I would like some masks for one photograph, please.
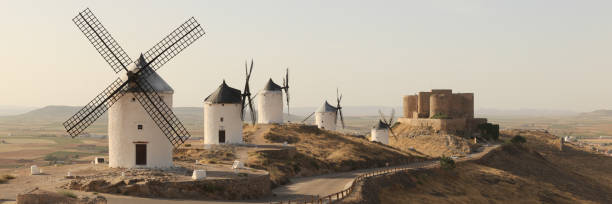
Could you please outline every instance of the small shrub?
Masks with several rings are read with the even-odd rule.
[[[65,190],[61,190],[59,191],[58,192],[58,193],[63,195],[67,197],[73,198],[77,198],[76,194],[73,193],[73,192]]]
[[[4,175],[0,177],[1,178],[3,178],[7,180],[15,179],[16,177],[14,175],[10,175],[6,174],[8,175]]]
[[[509,141],[513,144],[519,145],[527,142],[526,138],[522,136],[518,135],[515,136]]]
[[[8,179],[2,178],[0,176],[0,184],[4,184],[4,183],[8,182]]]
[[[238,173],[238,176],[241,177],[248,177],[248,174],[246,173]]]
[[[441,168],[447,170],[451,170],[455,168],[456,166],[455,161],[450,157],[442,156],[440,159],[440,164]]]
[[[436,114],[430,117],[430,118],[435,119],[451,119],[451,117],[443,113],[436,113]]]
[[[188,143],[189,144],[185,144],[185,147],[191,147],[192,145]]]

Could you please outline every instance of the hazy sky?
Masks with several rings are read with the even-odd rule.
[[[539,0],[485,1],[438,0],[426,1],[118,1],[52,1],[2,0],[0,4],[0,105],[38,106],[51,105],[84,105],[117,77],[71,20],[80,11],[89,7],[132,58],[147,50],[192,15],[205,27],[206,35],[158,71],[175,90],[174,106],[198,106],[225,78],[235,89],[244,87],[244,60],[254,58],[255,64],[251,87],[257,92],[270,77],[280,83],[286,67],[290,67],[292,106],[319,106],[324,99],[334,100],[336,86],[344,93],[345,105],[368,105],[401,106],[401,96],[433,88],[450,88],[462,92],[475,92],[476,108],[512,109],[516,108],[561,109],[584,111],[612,107],[612,1]]]

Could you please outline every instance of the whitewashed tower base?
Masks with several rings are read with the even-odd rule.
[[[219,88],[205,99],[204,104],[204,145],[227,144],[234,144],[243,143],[242,132],[243,123],[241,119],[241,114],[242,110],[241,103],[241,91],[230,87],[223,81]]]
[[[258,97],[257,110],[258,110],[257,121],[258,124],[283,124],[283,103],[282,90],[280,86],[276,84],[270,79],[262,91],[258,93]]]
[[[156,124],[135,97],[133,92],[130,91],[122,97],[109,109],[108,116],[109,156],[109,167],[134,168],[168,168],[173,166],[172,155],[172,145]],[[163,100],[170,107],[172,107],[172,99],[174,91],[157,73],[152,73],[147,79],[152,86],[156,89]]]
[[[371,129],[371,136],[370,140],[380,142],[380,143],[388,145],[389,143],[389,133],[388,126],[381,121],[379,119],[379,123]]]

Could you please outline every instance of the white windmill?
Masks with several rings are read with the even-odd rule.
[[[135,64],[104,27],[89,9],[85,9],[76,16],[73,21],[116,73],[125,71],[125,75],[117,79],[102,92],[69,119],[63,123],[69,135],[76,137],[109,109],[108,131],[109,139],[109,167],[138,168],[166,168],[172,166],[172,148],[176,149],[191,136],[171,110],[173,90],[155,71],[160,68],[166,63],[204,34],[202,27],[195,19],[191,18],[172,32],[152,48],[140,56]]]
[[[315,115],[315,124],[321,129],[331,130],[335,130],[336,128],[338,118],[340,118],[343,130],[345,128],[342,111],[342,108],[340,104],[342,98],[337,89],[337,106],[335,107],[331,105],[326,101],[314,112],[301,121],[304,122],[309,119],[313,115]]]
[[[283,124],[283,106],[282,87],[274,83],[272,79],[269,80],[261,91],[257,94],[258,98],[258,102],[257,106],[258,111],[257,122],[259,124]]]
[[[289,103],[288,68],[286,74],[284,79],[283,77],[283,85],[282,87],[277,84],[270,78],[264,87],[255,97],[259,96],[258,100],[258,104],[257,123],[262,124],[283,124],[283,91],[285,92],[288,110],[289,113]]]
[[[380,117],[381,117],[376,125],[372,128],[371,133],[370,141],[375,141],[388,145],[389,143],[389,135],[394,135],[392,131],[392,125],[395,112],[396,111],[392,110],[391,117],[387,120],[382,112],[382,111],[379,110]]]
[[[242,97],[243,95],[240,90],[228,86],[224,80],[220,86],[204,100],[204,145],[219,144],[235,144],[243,142],[242,133],[243,122],[241,117],[243,108]]]

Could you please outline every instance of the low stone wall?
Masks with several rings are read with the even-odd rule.
[[[16,204],[46,204],[51,203],[74,204],[106,204],[107,202],[105,198],[101,197],[92,198],[84,197],[79,198],[75,197],[70,197],[63,195],[59,193],[47,191],[35,189],[33,191],[17,195]]]
[[[231,200],[256,199],[271,195],[270,181],[269,174],[263,175],[250,175],[237,179],[212,179],[193,181],[171,181],[149,180],[119,180],[110,181],[104,180],[92,180],[83,182],[74,180],[65,186],[65,188],[76,190],[115,194],[144,197],[165,198],[198,199]]]

